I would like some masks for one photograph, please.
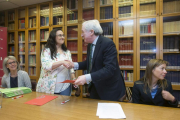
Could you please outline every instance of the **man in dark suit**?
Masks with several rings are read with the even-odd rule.
[[[99,21],[95,20],[90,20],[85,22],[82,25],[82,33],[81,35],[84,39],[85,43],[90,43],[88,44],[87,53],[87,58],[85,61],[71,64],[72,66],[68,68],[70,68],[74,67],[75,71],[76,69],[83,70],[87,70],[89,74],[83,75],[78,77],[74,84],[77,85],[84,85],[85,83],[89,84],[89,86],[90,98],[97,99],[106,100],[119,101],[123,101],[126,95],[125,94],[125,86],[124,81],[119,68],[117,57],[117,51],[114,43],[111,39],[104,37],[101,35],[103,31],[99,23]]]

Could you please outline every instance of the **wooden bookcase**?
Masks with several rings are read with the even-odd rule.
[[[66,36],[65,39],[65,43],[72,53],[73,61],[81,61],[87,58],[86,47],[81,36],[82,21],[87,20],[95,19],[99,20],[104,32],[103,35],[113,40],[116,45],[118,55],[117,55],[122,73],[125,79],[125,83],[127,87],[133,87],[134,81],[139,80],[143,76],[146,64],[149,58],[158,58],[165,59],[170,62],[170,66],[168,69],[168,78],[172,77],[173,90],[180,90],[180,81],[178,75],[180,72],[180,66],[178,58],[180,55],[179,51],[180,47],[179,43],[180,39],[180,7],[178,6],[180,2],[175,0],[54,0],[56,1],[47,2],[29,6],[14,9],[5,11],[0,11],[0,20],[2,17],[6,21],[0,21],[1,26],[6,26],[14,29],[8,29],[8,55],[15,55],[20,61],[19,56],[24,56],[25,62],[22,66],[29,73],[31,80],[37,82],[39,78],[41,66],[40,57],[41,50],[44,46],[46,44],[49,33],[55,28],[60,28]],[[20,44],[24,44],[25,48],[25,54],[20,53]],[[19,35],[24,32],[24,42],[19,41]],[[86,93],[87,86],[81,86],[82,93]],[[84,71],[76,71],[76,76],[84,74]],[[36,62],[36,64],[31,64],[31,56]],[[19,25],[24,24],[24,28],[19,30]],[[167,48],[167,43],[172,39],[173,42],[169,43]],[[147,60],[146,62],[142,62],[143,58]],[[81,94],[81,97],[86,96],[85,94]],[[33,52],[33,47],[37,51]],[[129,61],[130,62],[121,61],[123,60]],[[177,60],[174,62],[174,58]]]

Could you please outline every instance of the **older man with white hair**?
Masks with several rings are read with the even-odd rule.
[[[100,25],[98,20],[88,20],[90,21],[85,21],[82,25],[82,32],[81,36],[83,37],[85,43],[88,43],[87,52],[87,58],[84,62],[79,62],[71,63],[69,67],[70,68],[74,67],[75,70],[87,70],[89,74],[82,75],[78,77],[74,84],[77,85],[84,85],[85,83],[89,84],[89,87],[90,97],[94,99],[108,100],[117,101],[123,101],[126,95],[125,94],[125,86],[123,78],[121,74],[117,58],[117,51],[114,42],[110,39],[102,36],[103,31]]]

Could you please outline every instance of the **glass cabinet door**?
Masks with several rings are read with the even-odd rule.
[[[133,17],[133,10],[134,6],[133,6],[134,4],[134,0],[118,0],[118,18],[126,18]]]
[[[63,25],[64,23],[64,8],[63,4],[64,6],[63,1],[55,1],[57,2],[53,2],[52,14],[53,20],[52,25]]]
[[[138,0],[138,6],[139,4],[138,8],[138,12],[137,10],[138,16],[138,17],[151,16],[156,16],[156,12],[158,16],[159,14],[158,15],[159,9],[159,7],[157,1],[158,0]],[[157,7],[158,10],[156,10]]]
[[[163,31],[162,35],[163,41],[162,40],[163,44],[163,59],[169,62],[169,65],[167,67],[167,74],[165,78],[170,81],[173,85],[177,85],[180,84],[180,65],[180,34],[179,36],[180,30],[180,16],[169,16],[167,17],[163,17],[162,21],[163,27],[162,31]]]
[[[94,11],[94,5],[95,3],[94,2],[96,1],[92,0],[83,0],[82,5],[83,3],[83,8],[82,17],[83,21],[89,20],[93,20],[94,18],[94,14],[95,16]]]
[[[159,44],[159,32],[158,34],[157,29],[160,29],[157,26],[157,18],[149,18],[145,19],[139,19],[138,28],[138,45],[140,48],[138,50],[138,58],[141,58],[137,61],[138,63],[138,65],[136,65],[141,67],[137,67],[138,69],[138,73],[140,69],[140,76],[138,76],[138,80],[139,79],[144,76],[145,71],[147,63],[150,61],[148,60],[159,58],[159,45],[156,44]]]
[[[49,11],[50,13],[49,8],[49,3],[44,4],[40,5],[40,27],[49,26],[49,13],[50,15]]]

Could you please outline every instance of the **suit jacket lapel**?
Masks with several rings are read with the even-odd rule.
[[[96,44],[93,56],[92,66],[93,66],[95,59],[101,47],[101,42],[102,40],[100,35],[99,37]]]

